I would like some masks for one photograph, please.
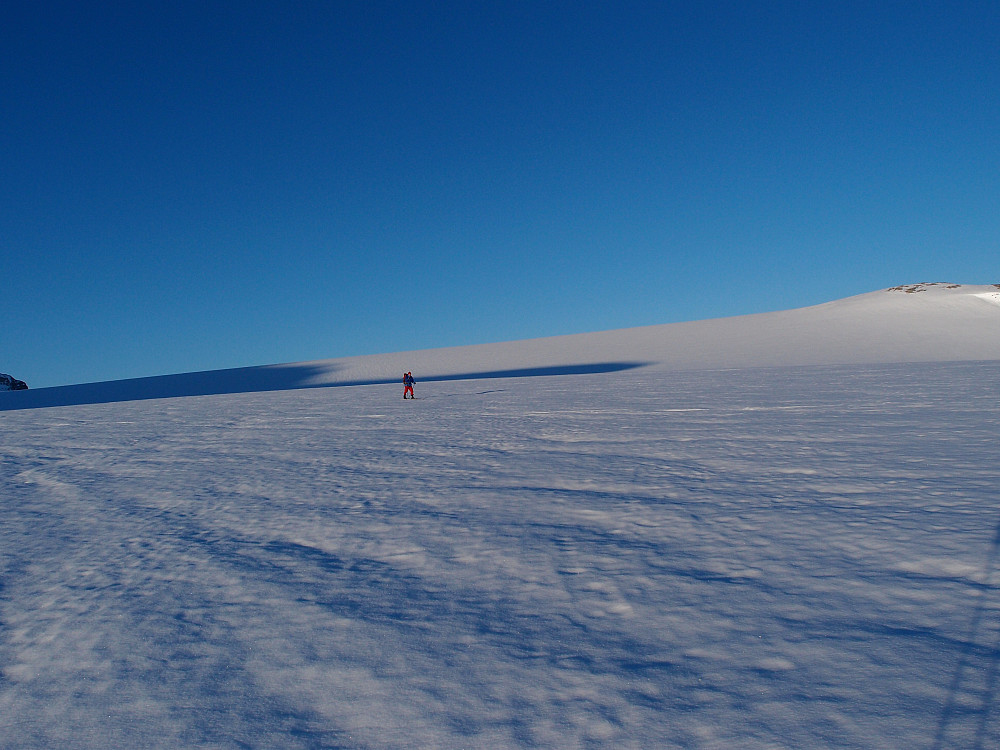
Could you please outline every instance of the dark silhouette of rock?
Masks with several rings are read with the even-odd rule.
[[[0,391],[27,390],[28,388],[27,384],[23,381],[16,379],[9,375],[0,373]]]

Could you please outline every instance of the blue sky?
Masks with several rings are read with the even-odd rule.
[[[203,2],[23,3],[6,6],[0,33],[1,234],[4,267],[0,289],[0,368],[33,387],[564,334],[794,308],[907,282],[1000,283],[1000,5],[995,2],[352,2]]]

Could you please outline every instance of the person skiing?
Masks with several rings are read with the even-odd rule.
[[[404,394],[403,398],[406,399],[408,392],[411,399],[415,399],[413,388],[415,381],[411,372],[406,372],[403,377],[404,389]]]

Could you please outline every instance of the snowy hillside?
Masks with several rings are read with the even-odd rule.
[[[4,444],[0,478],[0,748],[75,748],[569,748],[799,750],[806,748],[984,750],[1000,746],[997,673],[1000,662],[1000,504],[1000,362],[670,372],[645,370],[599,374],[417,384],[418,401],[403,401],[395,385],[240,394],[15,411],[0,415]]]
[[[51,398],[105,400],[55,408],[15,408],[0,415],[0,749],[279,748],[371,750],[501,748],[984,750],[1000,747],[1000,365],[997,288],[919,285],[783,313],[509,344],[48,390]],[[404,401],[395,374],[405,367],[439,376],[417,380],[416,401]],[[195,386],[234,391],[191,398],[151,398]],[[302,385],[370,380],[370,386],[296,388],[287,371]],[[1,393],[0,404],[39,392]]]
[[[978,286],[937,283],[902,286],[801,309],[729,318],[484,345],[437,349],[166,376],[34,390],[0,398],[0,410],[163,397],[276,390],[333,385],[395,383],[410,369],[420,382],[519,375],[590,373],[632,369],[683,370],[827,364],[999,360],[1000,356],[1000,285]]]
[[[434,376],[525,369],[607,367],[637,365],[664,370],[678,370],[834,364],[988,360],[1000,359],[1000,287],[941,284],[912,285],[869,293],[808,308],[745,316],[480,346],[435,350],[309,363],[316,371],[307,382],[318,383],[377,380],[404,368]]]

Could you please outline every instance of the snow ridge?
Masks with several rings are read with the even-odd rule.
[[[1000,360],[1000,285],[968,285],[934,282],[898,286],[800,309],[691,322],[491,344],[402,352],[136,379],[44,389],[5,396],[0,402],[0,410],[152,398],[398,382],[405,371],[412,371],[419,382],[509,376],[604,372],[636,368],[676,371],[758,367]]]

